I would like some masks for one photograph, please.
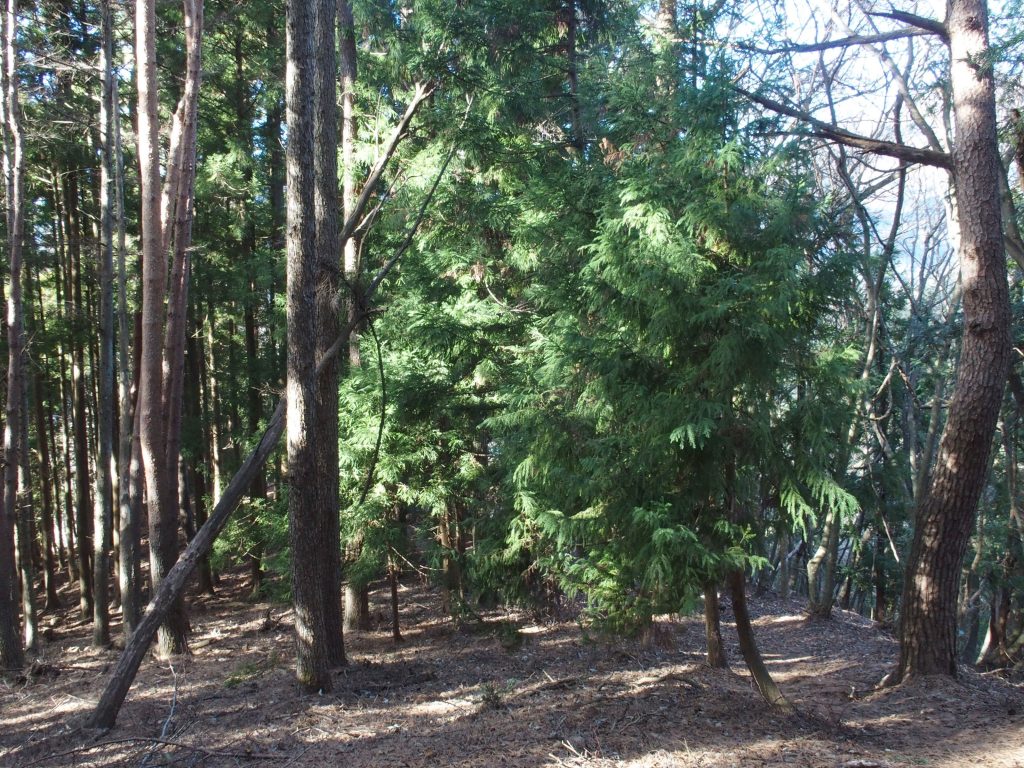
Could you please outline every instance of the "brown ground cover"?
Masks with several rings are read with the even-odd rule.
[[[906,766],[1024,768],[1024,686],[967,670],[959,682],[938,681],[873,692],[873,687],[895,661],[894,638],[858,615],[838,611],[830,622],[805,620],[800,601],[752,599],[759,642],[772,673],[800,711],[795,718],[775,714],[757,697],[732,642],[733,671],[713,671],[702,665],[703,627],[700,617],[662,618],[646,639],[611,639],[593,635],[573,621],[537,621],[521,613],[485,612],[483,625],[461,630],[439,616],[437,595],[417,583],[402,586],[404,642],[393,644],[384,615],[385,589],[376,593],[380,631],[356,633],[346,639],[351,665],[338,671],[333,694],[302,694],[292,680],[291,618],[287,606],[241,600],[241,583],[229,576],[217,596],[192,601],[193,656],[169,662],[146,661],[112,732],[100,736],[78,727],[96,701],[117,653],[89,648],[89,627],[63,616],[50,618],[55,634],[27,675],[0,683],[0,766],[342,766],[789,766],[863,768]]]

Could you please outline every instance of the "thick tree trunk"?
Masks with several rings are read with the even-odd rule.
[[[952,0],[947,21],[951,52],[951,77],[957,141],[953,156],[961,235],[960,254],[964,326],[956,384],[929,489],[919,503],[912,546],[905,577],[900,628],[901,650],[896,679],[932,674],[957,675],[956,605],[961,568],[988,466],[988,459],[1010,361],[1010,317],[998,178],[1001,171],[996,132],[992,68],[978,63],[988,61],[988,27],[985,0]]]
[[[138,102],[138,133],[141,197],[142,261],[142,310],[141,363],[137,403],[142,464],[149,510],[150,555],[151,579],[155,593],[177,557],[177,499],[172,494],[166,471],[167,437],[163,406],[164,301],[166,296],[167,277],[163,236],[160,213],[160,188],[158,105],[155,34],[156,26],[155,0],[139,0],[136,4],[136,54]],[[165,657],[187,651],[187,621],[180,596],[169,611],[160,632],[158,653]]]
[[[809,596],[808,613],[815,618],[828,619],[831,615],[833,604],[834,580],[833,553],[838,545],[840,524],[839,511],[833,507],[826,513],[819,546],[806,565]]]
[[[287,262],[287,449],[289,481],[289,530],[292,555],[292,589],[295,612],[296,672],[299,683],[309,690],[331,691],[332,685],[330,670],[332,659],[328,637],[326,599],[318,572],[325,565],[317,559],[323,555],[321,518],[317,453],[313,444],[317,420],[315,371],[317,296],[316,166],[314,161],[317,70],[314,45],[318,4],[315,0],[294,0],[287,5],[286,36],[287,59],[286,88],[288,142],[287,147],[287,221],[286,240]]]

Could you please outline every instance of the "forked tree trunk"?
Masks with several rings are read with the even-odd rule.
[[[985,0],[951,0],[947,22],[951,53],[951,84],[955,116],[956,142],[953,157],[961,235],[960,263],[963,294],[963,333],[957,378],[931,482],[918,507],[911,551],[905,576],[900,627],[900,655],[896,680],[932,674],[957,675],[957,596],[962,564],[987,470],[991,445],[1008,371],[1010,356],[1010,316],[998,178],[1002,170],[998,154],[992,68],[977,62],[988,62],[988,26]]]

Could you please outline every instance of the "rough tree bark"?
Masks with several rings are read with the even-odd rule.
[[[896,680],[932,674],[957,675],[957,596],[962,564],[987,470],[990,451],[1010,362],[1010,314],[998,178],[1002,170],[998,153],[993,79],[988,57],[987,9],[984,0],[952,0],[946,24],[951,52],[951,78],[956,136],[953,158],[961,232],[960,257],[964,324],[957,378],[930,485],[918,506],[914,535],[905,577],[900,628],[900,654]]]
[[[286,26],[287,197],[286,253],[287,257],[287,449],[289,493],[289,531],[292,556],[292,589],[295,612],[296,674],[301,685],[311,690],[331,691],[330,656],[327,640],[325,595],[316,574],[322,533],[318,513],[318,465],[313,439],[316,434],[316,383],[315,379],[317,242],[316,221],[316,165],[314,160],[317,68],[314,47],[318,0],[294,0],[287,5]]]
[[[316,252],[320,256],[315,266],[315,345],[313,360],[321,359],[338,334],[340,276],[342,267],[338,231],[338,133],[336,36],[337,32],[337,8],[335,0],[319,0],[315,10],[315,36],[316,70],[314,86],[314,147]],[[339,475],[338,388],[339,372],[337,360],[333,357],[315,383],[315,416],[312,435],[316,477],[314,506],[308,510],[317,516],[320,533],[317,542],[321,551],[308,563],[324,597],[324,631],[329,664],[337,666],[346,663],[342,631]]]

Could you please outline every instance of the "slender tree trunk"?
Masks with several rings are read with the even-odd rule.
[[[28,425],[27,415],[29,411],[28,390],[23,371],[21,386],[22,393],[21,446],[20,465],[18,469],[17,494],[18,512],[17,519],[17,545],[18,569],[21,585],[21,595],[24,648],[31,653],[38,649],[38,615],[36,607],[34,570],[36,557],[35,546],[36,540],[34,506],[32,501]]]
[[[54,539],[53,486],[46,414],[43,401],[44,388],[42,370],[37,370],[35,374],[35,412],[38,462],[40,471],[40,485],[42,500],[42,540],[44,556],[44,587],[45,597],[44,610],[49,611],[58,610],[62,605],[56,590],[56,575],[57,565],[55,555]]]
[[[185,393],[189,411],[194,414],[202,415],[204,411],[201,400],[202,352],[199,341],[194,334],[190,334],[186,341],[186,370]],[[188,468],[188,478],[193,490],[196,525],[200,527],[205,523],[208,517],[206,504],[209,497],[203,467],[208,465],[208,450],[204,440],[199,455],[190,456]],[[214,581],[209,556],[203,555],[200,560],[198,568],[198,592],[214,595]],[[190,305],[191,325],[198,326],[194,319],[194,305]]]
[[[394,642],[400,642],[403,640],[400,627],[399,598],[398,592],[399,586],[399,569],[391,552],[389,552],[387,560],[387,570],[390,592],[392,635]]]
[[[69,171],[66,175],[64,207],[67,238],[67,268],[68,281],[65,296],[65,304],[70,307],[70,318],[74,336],[71,341],[71,396],[75,492],[76,543],[78,551],[78,568],[80,591],[80,612],[83,620],[91,620],[93,612],[93,588],[92,567],[93,535],[91,520],[92,505],[90,489],[89,444],[86,406],[84,334],[85,310],[82,292],[81,267],[81,245],[82,239],[78,179],[78,171]]]
[[[314,150],[316,185],[316,248],[321,256],[317,264],[315,322],[316,334],[315,361],[323,358],[337,336],[340,327],[338,294],[340,289],[341,254],[338,236],[338,171],[337,167],[338,135],[336,34],[337,30],[337,13],[335,0],[318,0],[315,23],[316,47]],[[338,404],[339,369],[335,357],[316,382],[313,447],[316,465],[318,495],[316,510],[321,530],[322,549],[317,568],[322,590],[325,596],[324,617],[329,660],[332,665],[343,665],[345,661],[341,600],[341,571]]]
[[[338,14],[340,45],[340,73],[342,96],[342,152],[343,168],[342,203],[346,220],[351,216],[357,202],[355,156],[358,127],[355,110],[355,91],[358,69],[354,22],[350,1],[341,0],[338,5]],[[346,301],[349,323],[356,316],[363,302],[360,275],[358,236],[354,235],[344,243],[343,268],[348,290]],[[346,632],[369,627],[369,617],[363,606],[368,604],[367,587],[349,580],[344,582],[344,602],[343,621]],[[347,369],[355,368],[361,365],[358,333],[354,330],[347,341],[348,351]],[[358,558],[362,545],[362,537],[358,536],[346,544],[346,559],[350,562]]]
[[[218,503],[222,490],[222,474],[223,464],[221,452],[221,420],[219,388],[214,350],[215,340],[215,316],[212,302],[207,305],[206,340],[202,381],[203,385],[203,395],[209,414],[208,422],[209,430],[210,475],[212,479],[211,497],[214,504]]]
[[[956,145],[953,156],[961,234],[960,254],[964,325],[957,379],[931,482],[918,507],[913,542],[905,576],[900,629],[900,656],[896,678],[900,680],[932,674],[957,675],[956,604],[961,567],[988,467],[991,444],[1008,371],[1010,347],[1010,315],[998,179],[1001,168],[996,137],[992,67],[977,64],[988,60],[988,27],[985,0],[951,0],[947,23],[951,52],[951,79],[956,127]]]
[[[254,277],[250,277],[244,308],[244,328],[247,376],[247,403],[248,429],[251,434],[257,433],[263,414],[263,405],[261,391],[261,365],[258,342],[257,313],[262,303],[261,288]],[[238,136],[245,136],[246,150],[251,154],[254,150],[252,135],[252,112],[244,70],[243,46],[245,30],[240,22],[235,32],[234,47],[235,79],[234,86],[235,120]],[[243,229],[241,252],[243,263],[251,263],[256,253],[256,228],[247,195],[236,201],[242,213]],[[256,534],[246,555],[250,574],[250,588],[253,598],[259,594],[263,578],[262,562],[264,543],[262,535]],[[251,507],[250,524],[254,532],[258,531],[257,511],[266,504],[267,493],[265,472],[260,471],[250,490]],[[246,191],[252,179],[252,167],[246,166],[243,177]]]
[[[109,553],[112,546],[113,496],[114,354],[113,275],[114,170],[112,117],[113,95],[113,19],[109,0],[102,0],[100,7],[101,23],[101,58],[100,139],[102,159],[100,189],[100,258],[99,367],[97,492],[95,501],[93,575],[94,589],[93,646],[103,647],[110,644],[108,587]]]
[[[119,495],[118,499],[119,583],[124,635],[129,637],[138,624],[142,608],[141,593],[140,530],[141,524],[141,466],[136,449],[136,414],[133,382],[138,383],[141,358],[141,314],[130,330],[127,296],[126,240],[124,208],[124,170],[120,126],[118,82],[115,76],[111,82],[111,105],[115,175],[114,186],[118,243],[117,272],[118,296],[119,437],[118,446]],[[129,349],[129,334],[133,332],[135,356]]]
[[[23,193],[23,164],[17,84],[16,59],[14,46],[17,26],[15,0],[7,0],[2,26],[3,145],[10,288],[7,293],[6,326],[8,341],[7,399],[5,417],[4,444],[5,461],[3,507],[0,511],[0,669],[19,669],[24,663],[22,643],[18,635],[18,589],[15,568],[15,531],[18,519],[18,479],[21,451],[28,447],[19,444],[21,440],[23,355],[22,281]]]
[[[727,579],[731,594],[741,652],[754,681],[763,697],[769,704],[784,712],[793,712],[793,706],[784,696],[772,678],[761,656],[756,643],[746,604],[745,579],[742,570],[737,569],[730,572]]]
[[[723,642],[721,632],[719,600],[718,585],[710,581],[704,584],[704,608],[706,643],[706,661],[709,667],[723,669],[728,668],[728,661]]]

